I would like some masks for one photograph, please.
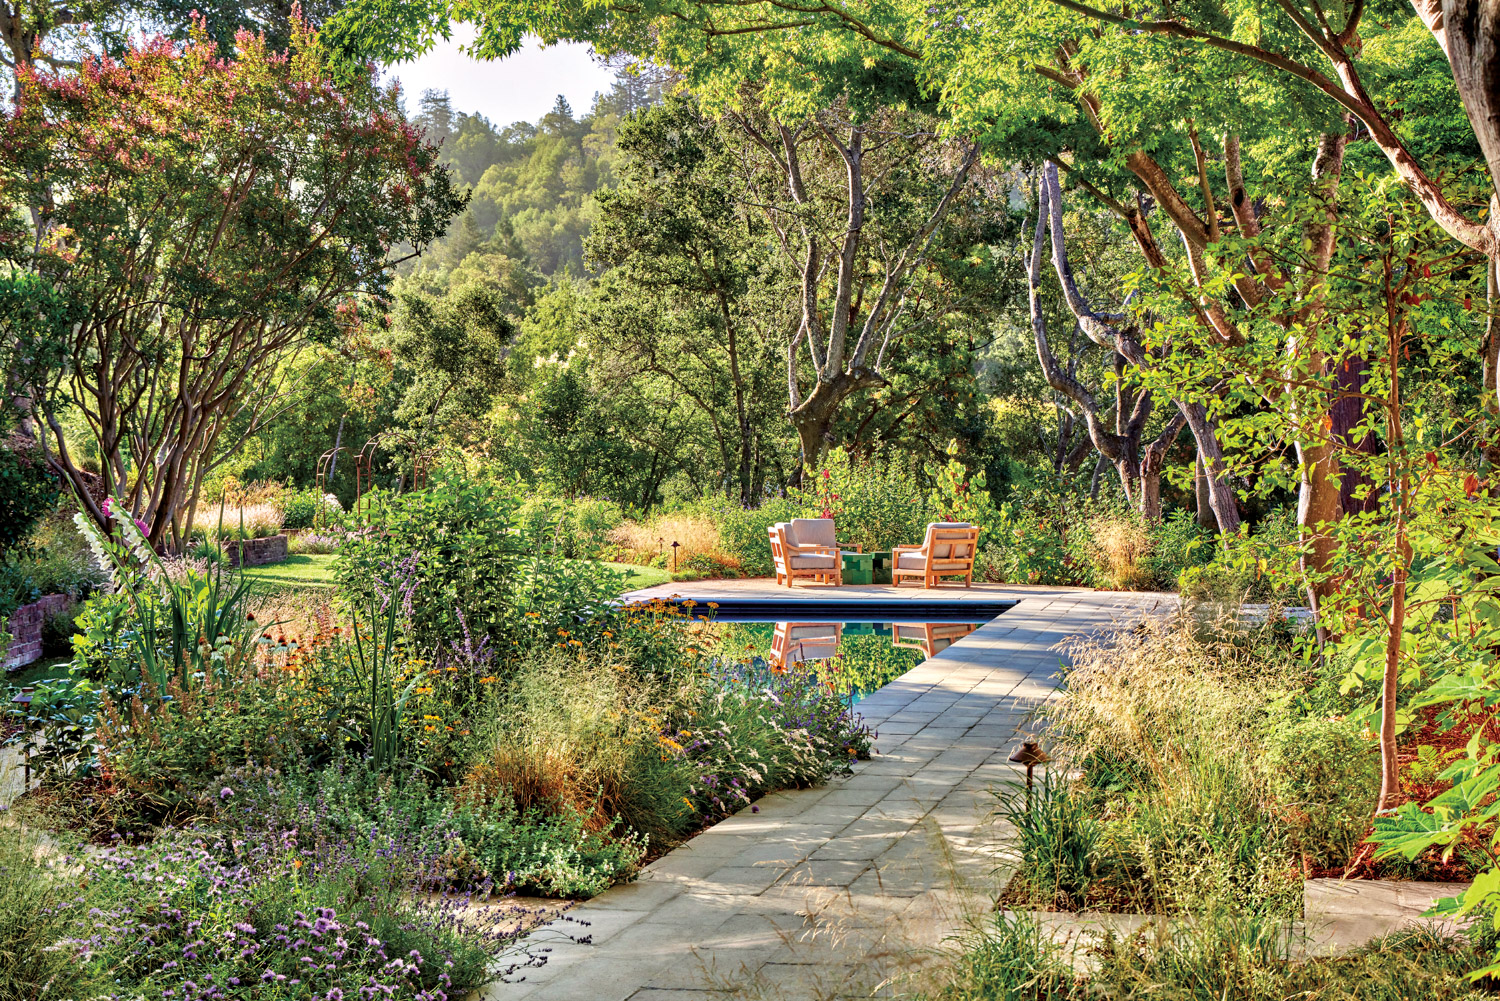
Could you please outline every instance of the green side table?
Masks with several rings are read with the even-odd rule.
[[[879,584],[891,584],[893,563],[891,551],[877,551],[867,554],[873,558],[872,578],[870,583]]]
[[[872,584],[874,555],[847,551],[842,551],[842,583],[847,584]]]

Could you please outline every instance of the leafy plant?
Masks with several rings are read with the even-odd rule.
[[[0,444],[0,554],[4,554],[22,544],[33,528],[58,502],[60,487],[57,476],[49,471],[40,448],[20,448]],[[6,303],[9,284],[0,284],[0,307]]]
[[[462,479],[445,474],[436,476],[429,488],[386,499],[378,510],[379,531],[350,533],[333,566],[341,595],[351,608],[366,608],[378,601],[379,580],[389,567],[418,553],[423,585],[412,597],[412,636],[419,645],[444,643],[461,635],[465,627],[454,611],[462,607],[468,630],[501,638],[511,618],[511,584],[524,545],[513,524],[519,501],[511,489],[487,481]]]
[[[1001,793],[997,813],[1001,820],[1015,830],[1017,839],[1012,852],[1018,880],[1023,882],[1030,904],[1074,910],[1086,906],[1092,885],[1100,877],[1102,828],[1098,818],[1097,804],[1046,770],[1034,788],[1013,787]]]
[[[335,640],[330,653],[337,666],[338,700],[353,711],[346,718],[349,738],[380,768],[389,768],[401,759],[404,743],[404,721],[407,704],[423,679],[422,671],[407,668],[405,661],[409,657],[408,636],[414,594],[420,590],[419,573],[420,558],[414,555],[398,563],[393,561],[382,569],[384,576],[376,578],[377,600],[369,605],[363,629],[357,614],[353,618],[348,639]]]
[[[1296,846],[1313,866],[1321,868],[1348,863],[1369,829],[1378,792],[1379,760],[1361,725],[1349,719],[1306,718],[1276,725],[1267,732],[1263,765],[1269,789],[1283,812]]]

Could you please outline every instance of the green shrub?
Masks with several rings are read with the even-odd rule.
[[[796,496],[768,498],[757,508],[743,508],[736,506],[726,506],[712,511],[719,528],[719,547],[727,555],[738,561],[741,572],[747,576],[769,576],[773,571],[767,528],[774,524],[809,515],[807,506]]]
[[[589,559],[603,558],[611,554],[610,533],[624,521],[624,514],[619,505],[607,499],[578,498],[569,505],[567,528],[568,551],[565,555],[576,558]]]
[[[1229,540],[1227,545],[1215,549],[1210,562],[1186,567],[1180,577],[1179,585],[1184,598],[1191,601],[1233,604],[1249,602],[1289,605],[1306,604],[1307,597],[1297,563],[1300,551],[1294,510],[1283,506],[1264,517],[1247,535]]]
[[[421,585],[413,597],[412,624],[414,640],[423,645],[435,645],[461,637],[466,628],[476,634],[503,635],[509,615],[511,577],[524,547],[513,523],[518,503],[510,489],[490,482],[438,477],[428,489],[389,498],[377,509],[376,526],[362,533],[351,533],[339,551],[334,570],[341,596],[350,607],[365,608],[378,602],[382,576],[415,553],[419,560]]]
[[[528,552],[555,554],[562,547],[562,527],[565,520],[566,501],[558,497],[543,495],[535,495],[528,498],[517,507],[515,515],[516,525],[521,539]]]
[[[1329,1001],[1475,1001],[1494,996],[1489,990],[1469,983],[1465,974],[1485,961],[1481,954],[1461,939],[1444,938],[1422,928],[1379,939],[1351,952],[1294,961],[1287,956],[1290,943],[1284,920],[1222,911],[1177,924],[1165,937],[1145,931],[1129,937],[1108,937],[1092,954],[1087,996],[1162,1001],[1220,1001],[1225,998],[1272,1001],[1295,998]]]
[[[280,499],[283,516],[283,527],[289,529],[304,529],[341,519],[342,513],[336,501],[330,500],[328,496],[320,493],[314,487],[283,493]]]
[[[1297,913],[1302,901],[1301,872],[1290,846],[1286,826],[1265,814],[1263,791],[1239,747],[1229,746],[1223,754],[1198,748],[1158,775],[1153,786],[1133,797],[1129,811],[1109,825],[1109,835],[1130,878],[1125,885],[1143,909],[1172,913],[1205,913],[1219,910],[1290,917]]]
[[[820,469],[808,471],[809,483],[799,496],[805,512],[802,517],[833,517],[841,544],[860,545],[865,552],[886,551],[899,544],[920,544],[928,522],[939,519],[923,493],[921,481],[910,472],[891,464],[879,466],[853,458],[840,446],[827,453]]]
[[[607,499],[584,498],[568,499],[545,496],[533,496],[522,503],[517,510],[516,519],[522,539],[529,551],[577,559],[597,559],[612,555],[614,548],[609,534],[624,521],[624,514],[619,505]]]
[[[34,447],[18,449],[0,444],[0,554],[23,544],[35,526],[57,503],[61,492],[57,476],[48,470],[40,448]]]
[[[1019,505],[1005,503],[998,509],[997,528],[989,534],[987,545],[980,551],[980,562],[986,579],[1002,582],[1041,585],[1078,585],[1090,582],[1090,564],[1076,555],[1062,521],[1058,517],[1039,515]]]
[[[327,755],[337,747],[334,728],[340,718],[328,712],[316,689],[295,691],[280,679],[260,680],[249,666],[236,676],[200,685],[172,683],[160,696],[148,684],[139,695],[119,705],[107,699],[101,707],[97,736],[101,766],[111,778],[111,795],[101,800],[102,820],[115,830],[141,830],[156,824],[182,821],[198,813],[201,795],[223,771],[252,761],[274,765],[308,754]]]
[[[1160,590],[1177,590],[1181,576],[1189,568],[1207,565],[1216,557],[1214,534],[1200,526],[1189,512],[1178,509],[1152,530],[1152,545],[1144,561],[1144,566],[1150,579],[1150,587]]]
[[[7,720],[20,728],[5,741],[6,745],[20,748],[27,756],[34,773],[45,780],[91,773],[96,763],[95,731],[101,694],[93,684],[80,678],[66,677],[36,682],[30,705],[5,704]]]
[[[1316,869],[1348,863],[1367,833],[1378,797],[1380,765],[1374,744],[1363,735],[1363,727],[1347,719],[1308,718],[1283,722],[1268,729],[1263,764],[1268,787],[1293,834],[1295,846]]]
[[[31,603],[42,596],[34,577],[31,562],[15,552],[0,555],[0,621],[8,616],[18,607]]]
[[[42,627],[43,657],[61,657],[72,653],[72,638],[77,634],[76,617],[76,607],[69,606],[46,615]]]
[[[139,682],[140,647],[144,641],[137,614],[138,602],[155,602],[154,596],[149,591],[133,598],[129,592],[104,590],[95,594],[82,605],[75,618],[76,633],[71,640],[73,657],[70,668],[72,674],[110,688],[122,689]]]
[[[64,861],[53,848],[12,819],[0,820],[0,998],[30,1001],[65,1000],[93,997],[108,986],[92,969],[77,961],[74,950],[63,945],[63,941],[76,935],[87,907],[78,898],[76,877],[66,874]]]
[[[972,473],[956,458],[958,453],[957,442],[952,442],[947,449],[948,460],[943,464],[929,463],[926,467],[927,478],[934,484],[927,503],[928,520],[966,523],[981,529],[978,541],[981,552],[1002,530],[1000,512],[992,500],[984,472]]]
[[[589,897],[637,872],[645,852],[645,839],[618,829],[619,824],[589,824],[589,818],[575,812],[519,811],[509,796],[481,802],[467,796],[462,803],[419,772],[404,776],[378,771],[361,760],[340,757],[321,769],[298,765],[282,771],[255,766],[232,770],[214,782],[207,802],[217,821],[258,839],[291,831],[294,848],[315,857],[346,843],[370,840],[373,831],[377,841],[398,846],[410,858],[430,860],[438,879],[457,886],[488,882],[501,892],[535,893],[560,897]]]
[[[496,691],[460,793],[465,803],[486,804],[508,801],[521,811],[590,817],[598,827],[617,817],[629,828],[657,839],[670,839],[683,831],[692,818],[684,803],[689,779],[683,760],[667,752],[658,735],[677,695],[671,687],[641,680],[608,664],[590,664],[558,652],[532,658],[521,665],[508,685]]]

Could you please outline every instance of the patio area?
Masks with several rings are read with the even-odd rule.
[[[687,597],[700,602],[772,597],[789,603],[858,594],[874,601],[1015,602],[1013,607],[862,701],[859,710],[879,734],[873,759],[855,766],[854,774],[821,788],[778,792],[716,825],[650,865],[636,882],[616,887],[568,912],[570,920],[533,932],[528,947],[549,950],[547,964],[519,982],[487,987],[483,998],[551,1001],[698,1001],[865,997],[885,984],[908,986],[939,958],[939,946],[969,919],[986,913],[1001,882],[995,850],[1004,833],[991,829],[992,789],[1024,774],[1007,759],[1020,735],[1028,733],[1029,713],[1055,690],[1059,641],[1176,608],[1176,595],[990,585],[894,588],[888,585],[784,587],[763,579],[679,583],[633,592],[628,598]]]

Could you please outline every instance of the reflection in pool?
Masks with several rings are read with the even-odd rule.
[[[779,621],[717,623],[717,649],[726,661],[734,661],[754,673],[773,674],[796,669],[808,670],[854,703],[977,629],[981,622],[919,622]]]

